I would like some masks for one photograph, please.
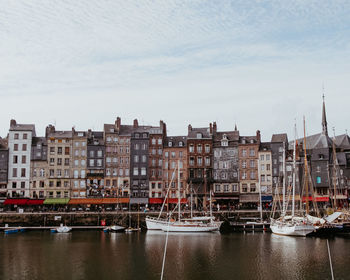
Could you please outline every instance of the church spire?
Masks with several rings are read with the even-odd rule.
[[[237,124],[235,124],[235,131],[237,131]]]
[[[326,135],[327,137],[328,135],[328,130],[326,116],[325,102],[324,87],[323,88],[323,101],[322,118],[322,134]]]

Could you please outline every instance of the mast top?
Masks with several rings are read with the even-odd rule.
[[[325,96],[323,91],[322,99],[323,97],[323,101],[322,116],[322,134],[328,136],[328,130],[326,116],[325,100]],[[323,90],[324,92],[324,88],[323,86]]]

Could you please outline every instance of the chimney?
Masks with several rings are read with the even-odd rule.
[[[217,130],[217,126],[216,122],[213,122],[213,133],[216,134]]]
[[[92,138],[92,130],[90,129],[88,129],[87,138],[90,139]]]
[[[115,130],[118,131],[120,130],[121,124],[121,118],[119,117],[118,116],[115,122]]]
[[[72,129],[72,133],[74,137],[75,131],[75,127],[73,125]]]
[[[257,130],[256,133],[257,140],[260,144],[261,140],[261,137],[260,130]]]
[[[213,133],[213,127],[211,122],[209,125],[210,129],[209,127],[209,130],[211,136]]]
[[[190,123],[188,126],[188,132],[189,134],[192,130],[192,127]]]
[[[17,125],[16,120],[12,119],[10,121],[10,127],[15,127]]]
[[[45,137],[47,138],[49,134],[55,132],[55,127],[54,126],[50,124],[50,125],[47,126],[45,132]]]
[[[136,128],[138,128],[138,120],[136,119],[134,119],[133,123],[133,127]]]
[[[163,136],[165,136],[165,138],[167,134],[166,127],[166,123],[161,120],[160,123],[160,127],[162,130]]]

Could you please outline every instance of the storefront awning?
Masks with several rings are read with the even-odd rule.
[[[327,202],[329,201],[329,197],[327,196],[323,197],[315,197],[314,200],[317,202]],[[308,198],[309,201],[313,201],[313,198],[310,196]],[[306,197],[304,195],[303,200],[304,203],[306,201]]]
[[[27,205],[42,205],[44,203],[44,199],[30,199],[27,201]]]
[[[173,204],[178,204],[178,198],[168,198],[170,199],[166,199],[166,203]],[[181,198],[180,201],[181,204],[187,204],[188,202],[186,198]]]
[[[261,196],[261,201],[264,202],[271,202],[273,200],[272,195],[264,195],[266,196]]]
[[[130,204],[148,204],[148,198],[131,198],[130,200]]]
[[[70,199],[69,204],[69,205],[86,204],[102,204],[102,198],[82,198],[80,199]]]
[[[44,199],[46,200],[42,203],[46,205],[47,204],[68,204],[68,203],[70,199],[68,198],[47,198],[49,199]]]
[[[239,200],[239,197],[214,197],[215,200]]]
[[[164,200],[162,199],[164,198],[149,198],[149,204],[162,204]]]
[[[4,205],[26,205],[28,200],[30,199],[23,198],[15,199],[9,199],[11,198],[7,199],[4,201]]]
[[[259,194],[248,194],[244,195],[241,195],[240,198],[240,202],[246,203],[251,202],[259,202]]]

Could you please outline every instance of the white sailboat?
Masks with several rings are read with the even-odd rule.
[[[63,233],[67,233],[71,231],[73,229],[70,227],[66,226],[62,224],[60,224],[60,226],[53,229],[51,229],[51,232]]]
[[[307,215],[301,217],[295,216],[295,194],[296,180],[295,176],[296,166],[296,124],[295,127],[295,134],[293,156],[293,184],[292,189],[293,193],[292,198],[292,212],[291,216],[286,216],[286,212],[288,208],[285,201],[285,178],[283,182],[283,207],[282,216],[278,219],[270,219],[270,227],[271,231],[275,234],[291,236],[305,236],[315,231],[318,227],[314,226],[314,224],[311,218],[317,218],[308,215],[308,188],[306,188],[306,194],[307,200],[306,209]],[[304,141],[305,175],[307,175],[306,145],[305,138],[305,119],[304,122]],[[285,166],[283,166],[284,170],[283,171],[285,177]],[[306,187],[307,186],[307,180],[306,182]]]
[[[167,224],[161,226],[162,230],[166,232],[210,232],[219,231],[222,222],[217,222],[212,215],[212,207],[210,202],[210,210],[211,212],[209,217],[192,217],[188,219],[181,219],[181,207],[180,172],[178,168],[178,220],[172,223],[168,222]]]

